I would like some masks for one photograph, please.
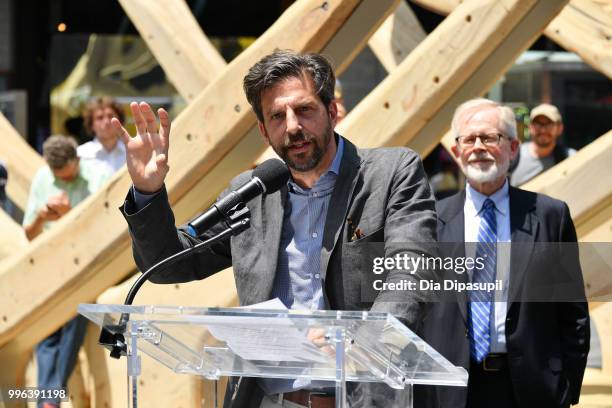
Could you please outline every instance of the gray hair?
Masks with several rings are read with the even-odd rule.
[[[334,98],[335,78],[331,64],[324,56],[317,54],[300,54],[290,50],[277,50],[262,59],[250,68],[243,81],[243,87],[248,101],[257,116],[258,120],[264,122],[261,104],[261,95],[267,89],[290,77],[298,78],[308,72],[317,94],[327,109]]]
[[[455,111],[452,119],[451,128],[453,134],[453,138],[456,139],[459,135],[459,127],[463,120],[467,115],[472,116],[480,110],[490,108],[497,109],[500,129],[503,134],[510,139],[517,139],[517,127],[515,115],[513,111],[510,107],[504,106],[494,101],[483,98],[476,98],[462,103]]]
[[[51,135],[43,144],[43,157],[51,169],[56,170],[62,169],[64,167],[72,160],[76,159],[77,155],[77,143],[75,139],[71,137],[62,135]]]

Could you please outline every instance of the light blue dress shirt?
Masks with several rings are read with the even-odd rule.
[[[325,309],[320,267],[320,258],[322,247],[322,240],[328,208],[338,175],[343,152],[344,141],[339,137],[338,149],[330,167],[319,179],[311,189],[302,188],[292,181],[288,181],[288,193],[285,205],[277,269],[271,298],[278,297],[289,309],[316,310]]]
[[[491,337],[490,352],[495,353],[506,353],[505,326],[507,307],[510,261],[510,243],[511,239],[509,201],[509,188],[508,179],[503,186],[489,197],[480,193],[467,184],[466,191],[466,198],[464,206],[464,237],[466,244],[466,257],[474,257],[476,245],[474,243],[478,242],[478,231],[482,216],[482,207],[485,200],[489,198],[494,202],[495,206],[497,229],[497,242],[502,244],[497,246],[497,254],[496,279],[502,280],[502,292],[495,292],[494,313],[494,319],[490,320],[490,331]],[[471,281],[472,277],[471,269],[468,273]]]
[[[278,297],[289,309],[310,310],[326,309],[323,293],[323,283],[321,279],[320,261],[323,235],[328,208],[338,175],[343,154],[344,142],[340,136],[334,159],[328,170],[320,177],[311,189],[303,189],[290,179],[288,183],[288,193],[285,205],[277,268],[271,298]],[[294,380],[260,379],[259,384],[267,395],[294,391],[303,387],[317,388],[320,384],[294,382]]]

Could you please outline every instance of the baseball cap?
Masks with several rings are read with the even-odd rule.
[[[549,104],[544,103],[537,106],[531,110],[530,115],[531,120],[538,116],[544,116],[554,122],[561,122],[562,120],[561,116],[556,106]]]

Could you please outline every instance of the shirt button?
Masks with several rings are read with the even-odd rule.
[[[311,236],[313,237],[311,238],[317,238],[318,235],[317,232],[313,232]]]
[[[318,274],[315,274],[315,278],[319,279],[320,278],[320,274],[316,273]]]

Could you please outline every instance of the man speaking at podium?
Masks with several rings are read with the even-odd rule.
[[[257,117],[259,129],[265,140],[288,166],[291,177],[279,190],[250,200],[247,205],[251,213],[251,227],[237,236],[150,278],[156,283],[174,283],[202,279],[233,265],[240,304],[246,306],[278,297],[288,308],[307,310],[333,309],[389,312],[414,329],[421,317],[422,293],[381,291],[373,303],[361,300],[361,280],[368,271],[357,269],[354,260],[369,242],[405,243],[404,250],[410,254],[428,254],[421,244],[436,241],[436,219],[434,201],[420,159],[416,153],[406,148],[386,148],[362,150],[333,131],[337,117],[334,89],[335,79],[330,63],[322,56],[315,54],[298,54],[291,51],[276,51],[257,62],[244,78],[244,91]],[[130,226],[136,263],[142,272],[164,258],[214,235],[220,229],[210,228],[197,238],[175,226],[163,181],[168,171],[169,117],[163,109],[158,110],[160,125],[158,132],[155,115],[146,103],[132,103],[131,107],[138,132],[132,139],[116,119],[113,124],[120,130],[127,149],[127,166],[134,185],[121,209]],[[230,380],[225,402],[225,407],[333,407],[334,396],[317,389],[298,389],[292,381],[248,378]],[[390,406],[387,394],[362,390],[351,406]],[[415,275],[396,269],[388,274],[387,282],[419,279],[419,270]],[[231,191],[251,179],[250,171],[237,176],[230,185]]]

